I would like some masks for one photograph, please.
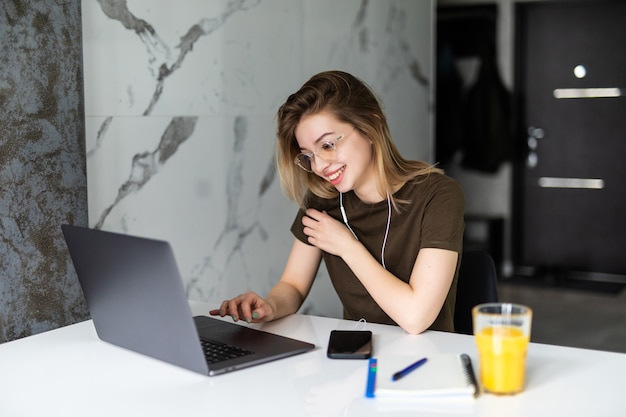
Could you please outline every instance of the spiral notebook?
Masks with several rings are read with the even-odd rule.
[[[470,359],[467,354],[440,353],[428,355],[425,362],[399,379],[393,381],[392,376],[399,371],[404,369],[424,357],[417,355],[388,355],[370,359],[368,366],[366,397],[389,398],[431,398],[435,399],[448,398],[472,398],[478,395],[478,386]]]

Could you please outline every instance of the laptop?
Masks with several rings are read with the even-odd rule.
[[[212,376],[237,370],[302,353],[312,350],[315,345],[207,316],[192,316],[171,246],[168,242],[70,225],[62,225],[62,230],[98,337],[107,342],[196,372]]]

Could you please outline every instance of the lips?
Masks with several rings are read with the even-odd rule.
[[[330,182],[334,184],[338,182],[345,170],[345,165],[339,169],[331,173],[326,175],[326,177]]]

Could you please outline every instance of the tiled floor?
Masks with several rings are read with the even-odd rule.
[[[498,290],[501,301],[521,303],[530,306],[533,310],[533,321],[531,335],[531,341],[535,342],[626,353],[626,289],[616,293],[595,292],[543,286],[532,286],[516,283],[509,283],[500,281]]]

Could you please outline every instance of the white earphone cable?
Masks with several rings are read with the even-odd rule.
[[[391,219],[392,211],[389,193],[387,193],[388,216],[387,220],[385,233],[381,249],[381,262],[382,266],[386,269],[385,260],[384,256],[385,252],[386,245],[389,232]],[[357,236],[349,224],[345,209],[343,205],[343,194],[339,192],[340,202],[340,209],[344,224],[345,224],[354,236],[356,240],[359,240]]]
[[[390,227],[391,215],[392,211],[391,206],[389,193],[387,193],[388,212],[388,216],[384,238],[381,250],[381,260],[382,266],[386,269],[384,254]]]
[[[345,224],[351,232],[357,241],[359,240],[352,228],[350,226],[348,222],[347,216],[343,205],[343,194],[339,192],[340,200],[340,209],[342,216],[343,220]]]

